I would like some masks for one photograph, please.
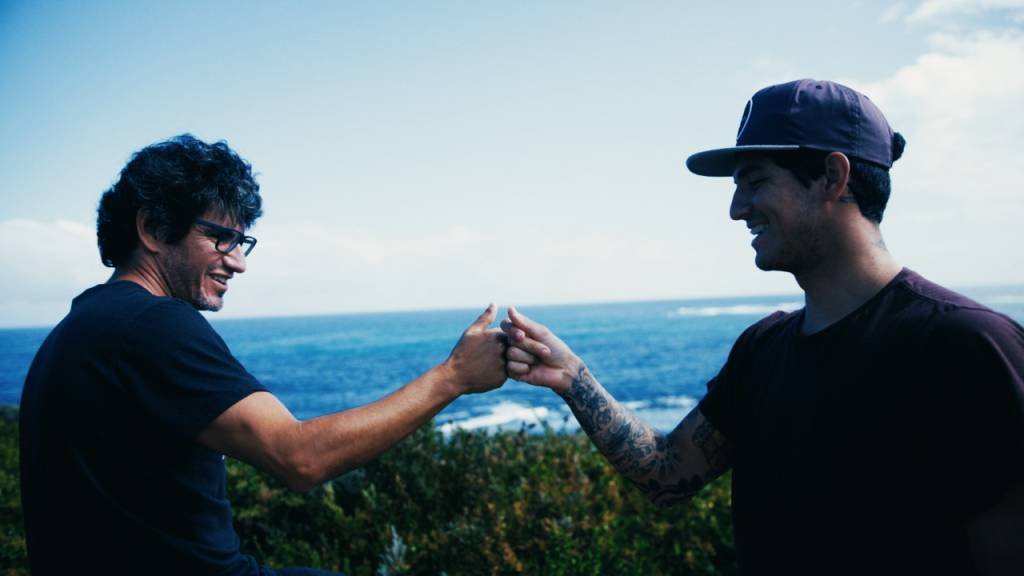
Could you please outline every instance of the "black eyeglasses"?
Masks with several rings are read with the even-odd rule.
[[[230,228],[202,219],[196,218],[194,222],[214,232],[211,236],[215,239],[215,247],[217,251],[223,254],[229,254],[235,250],[241,244],[243,255],[248,256],[255,246],[257,241],[254,237],[245,235],[240,231]]]

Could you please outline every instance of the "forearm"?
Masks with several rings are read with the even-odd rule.
[[[548,387],[564,398],[582,427],[600,451],[619,472],[643,491],[657,504],[664,505],[690,497],[709,481],[726,470],[730,464],[729,448],[725,438],[705,419],[699,409],[692,410],[670,434],[660,433],[616,401],[594,378],[580,358],[563,342],[548,329],[510,307],[508,320],[502,322],[502,329],[510,338],[511,346],[508,351],[508,371],[514,378],[536,385]]]
[[[367,405],[301,422],[295,449],[302,452],[306,461],[318,463],[315,483],[330,479],[372,460],[399,442],[428,421],[457,397],[450,375],[442,365],[432,369],[384,398]]]
[[[669,436],[657,431],[615,400],[593,377],[585,366],[581,364],[576,376],[563,396],[585,432],[618,472],[636,485],[656,503],[667,504],[689,497],[704,485],[703,478],[698,474],[687,474],[683,452],[669,440]]]

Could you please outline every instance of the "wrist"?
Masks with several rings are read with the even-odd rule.
[[[555,390],[558,394],[564,396],[569,393],[572,387],[573,383],[581,379],[583,373],[587,368],[583,361],[577,356],[573,355],[568,362],[564,364],[562,369],[563,375],[562,382],[558,389]]]
[[[432,369],[440,394],[447,398],[452,400],[462,395],[466,387],[460,373],[452,364],[449,359]]]

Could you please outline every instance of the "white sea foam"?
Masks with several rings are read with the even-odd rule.
[[[524,425],[534,425],[545,423],[557,432],[573,433],[579,429],[579,425],[567,405],[562,405],[554,408],[528,406],[513,402],[504,401],[489,407],[489,413],[470,417],[467,413],[462,411],[448,415],[448,421],[438,428],[443,434],[449,434],[457,429],[470,430],[484,429],[489,431],[506,430],[515,430]],[[666,432],[672,430],[698,402],[695,398],[684,395],[677,396],[663,396],[648,400],[621,402],[624,406],[635,412],[641,419],[657,429]]]
[[[684,396],[671,396],[661,397],[656,400],[657,403],[669,406],[675,406],[683,408],[691,408],[695,406],[698,401],[692,397],[683,395]]]
[[[677,396],[664,396],[655,398],[648,408],[637,411],[638,416],[657,430],[668,432],[675,428],[697,403],[695,398],[684,395]]]
[[[671,313],[671,316],[696,317],[713,317],[725,315],[750,315],[755,316],[766,315],[779,310],[786,312],[797,310],[803,306],[802,302],[791,301],[772,304],[746,304],[727,306],[716,306],[694,307],[686,306],[680,307]]]
[[[489,429],[496,429],[506,427],[511,424],[536,424],[548,419],[550,410],[545,407],[531,407],[512,402],[502,402],[491,407],[489,414],[449,422],[439,427],[441,432],[447,434],[457,429],[472,430],[484,428]]]

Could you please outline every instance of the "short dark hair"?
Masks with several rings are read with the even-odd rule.
[[[888,168],[874,163],[849,156],[851,170],[849,182],[849,188],[856,201],[862,216],[876,223],[881,223],[886,206],[891,193],[891,181]],[[792,173],[801,184],[806,186],[824,175],[825,167],[825,160],[831,152],[803,148],[798,150],[771,151],[766,154],[771,161]],[[893,140],[893,162],[901,157],[906,143],[902,135],[895,133]]]
[[[136,221],[138,211],[143,210],[147,213],[147,227],[169,244],[179,243],[192,227],[194,219],[212,210],[220,215],[232,218],[238,225],[249,228],[262,214],[259,186],[252,173],[250,164],[238,156],[223,140],[210,145],[187,133],[150,145],[135,153],[123,169],[116,183],[103,193],[97,211],[97,238],[101,259],[106,266],[115,267],[127,261],[138,244]]]

